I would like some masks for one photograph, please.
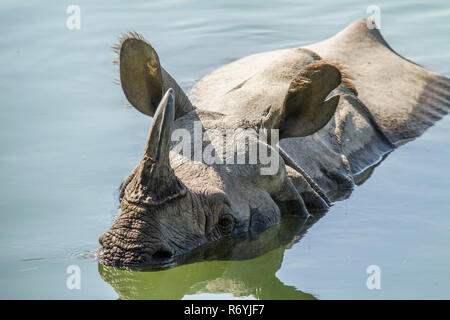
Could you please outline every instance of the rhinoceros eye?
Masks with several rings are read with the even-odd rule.
[[[220,230],[223,234],[229,234],[233,230],[234,222],[234,217],[230,214],[224,214],[219,218],[218,225],[218,226]]]

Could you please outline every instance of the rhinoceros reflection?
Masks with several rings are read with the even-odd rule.
[[[238,297],[252,296],[258,299],[316,299],[313,295],[298,290],[293,286],[286,285],[276,277],[276,272],[280,269],[285,251],[298,241],[306,232],[322,215],[317,214],[308,218],[294,217],[285,217],[280,224],[269,229],[258,235],[248,235],[243,239],[230,239],[209,245],[197,250],[183,260],[180,266],[164,270],[154,271],[148,270],[144,271],[124,270],[99,264],[99,272],[103,280],[112,286],[121,299],[180,299],[187,295],[206,293],[220,294],[225,293]]]

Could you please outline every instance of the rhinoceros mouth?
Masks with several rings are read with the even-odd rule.
[[[150,254],[148,250],[124,250],[117,247],[107,248],[101,247],[94,252],[94,256],[101,264],[121,269],[134,269],[141,268],[164,269],[172,267],[176,265],[177,257],[170,252],[165,250],[159,250]]]

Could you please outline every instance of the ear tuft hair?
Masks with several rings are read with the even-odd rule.
[[[342,78],[341,82],[346,86],[348,90],[350,90],[353,95],[358,96],[358,93],[355,85],[353,81],[355,78],[348,72],[348,68],[343,62],[339,61],[335,61],[333,62],[328,62],[328,63],[333,65],[340,71]]]
[[[114,53],[118,54],[120,53],[120,49],[124,41],[131,38],[136,39],[143,41],[149,45],[151,44],[144,38],[144,36],[135,31],[129,31],[127,32],[122,33],[118,36],[117,37],[118,41],[114,45],[110,46]]]

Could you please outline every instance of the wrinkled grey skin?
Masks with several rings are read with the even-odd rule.
[[[107,265],[124,266],[167,265],[179,261],[191,251],[207,243],[246,232],[255,233],[279,223],[282,216],[287,214],[304,216],[328,209],[331,202],[348,196],[355,185],[367,179],[367,169],[396,147],[417,137],[449,111],[449,79],[431,72],[401,57],[390,48],[376,29],[367,29],[365,20],[359,20],[328,40],[303,48],[296,48],[258,54],[238,60],[207,75],[191,91],[188,98],[160,64],[156,51],[136,33],[125,36],[119,47],[119,61],[122,87],[127,98],[137,110],[154,117],[142,160],[121,186],[121,207],[119,216],[109,230],[99,240],[102,247],[98,252],[100,262]],[[182,128],[194,135],[194,121],[201,121],[203,131],[215,129],[208,134],[214,150],[219,150],[220,137],[228,129],[278,129],[281,140],[278,146],[270,146],[256,136],[250,137],[271,150],[281,164],[274,175],[262,175],[261,170],[265,165],[259,161],[255,164],[209,164],[184,157],[176,147],[179,143],[171,139],[172,131]],[[248,148],[240,147],[235,153],[248,155]],[[235,132],[234,139],[244,139],[243,133]],[[211,152],[205,141],[201,150]],[[223,161],[226,155],[217,154]]]

